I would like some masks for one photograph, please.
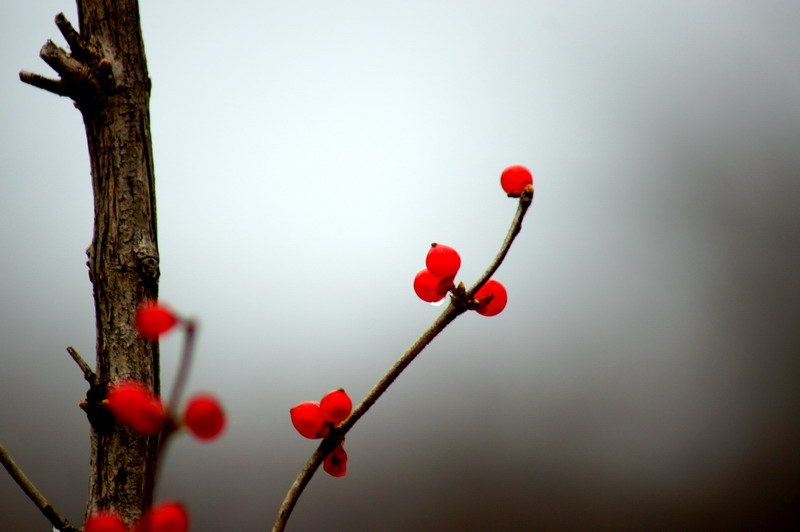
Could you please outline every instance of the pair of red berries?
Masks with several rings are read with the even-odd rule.
[[[426,257],[426,268],[420,271],[415,277],[413,286],[416,294],[424,301],[431,303],[439,303],[454,287],[454,280],[462,261],[457,251],[449,246],[433,243]],[[485,316],[493,316],[500,313],[505,307],[507,303],[507,292],[502,284],[494,280],[489,280],[475,293],[476,306],[474,310]]]
[[[189,519],[188,514],[182,504],[174,501],[165,501],[155,506],[143,515],[131,528],[129,532],[187,532],[189,528]],[[104,509],[91,515],[84,524],[83,532],[128,532],[128,528],[122,518],[113,512]]]
[[[145,385],[136,381],[124,381],[111,386],[104,402],[114,416],[117,422],[143,434],[152,435],[161,430],[169,415],[159,398],[149,391]],[[182,417],[183,423],[198,440],[211,440],[220,435],[225,425],[225,414],[218,400],[213,396],[206,394],[198,394],[189,401]]]
[[[336,427],[348,417],[352,411],[352,401],[342,388],[328,393],[318,402],[303,402],[290,409],[290,416],[293,425],[302,436],[311,439],[317,439],[327,437],[332,429]],[[325,457],[323,464],[324,471],[335,477],[345,476],[348,457],[341,443]]]

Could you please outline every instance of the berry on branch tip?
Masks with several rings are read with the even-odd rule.
[[[151,300],[142,304],[137,311],[135,317],[135,325],[140,335],[147,340],[156,341],[158,337],[172,329],[179,321],[178,317],[166,306],[158,303],[157,301]]]
[[[83,528],[84,532],[127,532],[127,526],[120,516],[108,510],[101,510],[92,514],[85,522]]]
[[[206,394],[200,394],[193,397],[188,404],[183,417],[185,424],[196,438],[200,440],[212,440],[219,436],[225,426],[226,421],[224,412],[218,400],[213,396]]]
[[[497,281],[490,279],[476,292],[474,298],[480,303],[476,311],[480,314],[486,316],[493,316],[499,314],[506,306],[508,299],[505,287]]]
[[[303,402],[290,409],[290,413],[292,424],[302,436],[311,439],[317,439],[326,437],[330,432],[330,427],[323,416],[320,409],[320,404],[316,402]]]
[[[461,259],[458,253],[454,248],[441,244],[433,243],[426,256],[426,268],[434,275],[441,278],[451,277],[456,275],[461,265]]]
[[[501,175],[501,185],[503,189],[509,197],[520,197],[528,185],[533,185],[532,173],[526,167],[519,165],[513,165],[505,169]]]
[[[338,424],[345,420],[350,414],[352,410],[352,402],[347,393],[342,389],[338,389],[327,394],[322,399],[319,404],[321,414],[326,421],[334,425]]]
[[[342,445],[340,444],[332,451],[326,457],[323,462],[323,470],[334,477],[341,477],[346,475],[346,469],[348,457]]]

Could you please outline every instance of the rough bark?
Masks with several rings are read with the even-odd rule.
[[[97,381],[88,392],[86,409],[91,423],[91,465],[87,513],[100,508],[112,509],[131,522],[152,502],[157,441],[111,423],[100,403],[110,382],[131,378],[147,383],[154,391],[159,392],[159,360],[158,345],[140,338],[134,327],[134,312],[142,301],[157,296],[159,265],[156,234],[156,212],[149,112],[150,81],[148,75],[136,0],[78,0],[79,30],[75,31],[63,15],[56,16],[56,24],[71,48],[69,53],[48,41],[39,54],[59,75],[58,81],[21,71],[22,81],[57,94],[72,98],[83,117],[90,156],[95,218],[93,239],[87,251],[89,274],[93,286],[97,334]]]

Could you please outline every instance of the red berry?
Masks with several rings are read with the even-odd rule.
[[[186,532],[189,528],[189,519],[188,514],[182,504],[174,501],[165,501],[151,508],[136,524],[131,531],[136,532]]]
[[[461,260],[457,251],[449,246],[433,243],[426,256],[426,267],[432,274],[440,278],[444,278],[456,275],[461,265]]]
[[[147,301],[139,307],[135,316],[135,325],[140,335],[146,339],[156,341],[160,335],[166,333],[176,325],[179,320],[171,310],[155,301]]]
[[[416,294],[424,301],[432,303],[438,302],[446,296],[449,289],[453,287],[454,283],[454,276],[450,276],[445,278],[441,278],[434,275],[426,268],[420,271],[416,276],[414,280],[414,289]]]
[[[299,433],[306,438],[313,439],[324,438],[330,433],[330,426],[325,420],[320,410],[320,404],[316,402],[303,402],[290,409],[290,414],[292,423]]]
[[[143,434],[155,434],[160,430],[165,420],[166,414],[160,400],[154,395],[141,383],[134,381],[124,381],[111,387],[106,398],[106,404],[118,423],[129,427]]]
[[[346,419],[350,414],[352,410],[352,401],[343,389],[339,389],[329,393],[320,401],[319,405],[321,414],[326,421],[334,425],[336,425]]]
[[[346,469],[348,458],[346,453],[341,444],[332,451],[326,457],[323,462],[323,470],[334,477],[341,477],[346,475]]]
[[[127,526],[121,517],[110,511],[102,510],[91,515],[84,524],[83,532],[127,532]]]
[[[502,284],[492,279],[490,279],[478,290],[474,297],[480,302],[480,306],[475,310],[480,314],[486,316],[493,316],[498,314],[505,308],[508,299],[506,290]]]
[[[513,197],[519,197],[525,189],[527,185],[532,185],[533,181],[531,173],[525,166],[515,165],[507,168],[501,173],[501,186],[508,196]]]
[[[184,422],[194,436],[201,440],[210,440],[216,438],[222,431],[225,425],[225,415],[219,403],[215,397],[205,394],[201,394],[192,398],[189,402],[184,414]]]

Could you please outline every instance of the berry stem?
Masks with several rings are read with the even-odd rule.
[[[193,358],[197,324],[193,319],[184,319],[183,324],[185,329],[184,344],[178,369],[168,402],[165,406],[167,413],[167,419],[158,437],[158,448],[155,459],[154,487],[156,486],[168,444],[172,436],[179,427],[176,423],[177,408],[185,385],[188,378],[188,374]],[[151,498],[146,503],[147,510],[152,503],[152,493]]]
[[[502,245],[497,255],[488,268],[466,293],[466,300],[472,299],[474,295],[494,274],[500,266],[505,258],[514,240],[521,230],[524,217],[532,201],[532,194],[525,192],[520,196],[517,210],[508,232]]]
[[[180,399],[187,379],[193,356],[197,324],[193,319],[188,319],[184,321],[185,332],[183,349],[179,366],[167,406],[167,410],[171,413],[175,413]]]
[[[452,299],[443,312],[434,322],[400,358],[376,384],[363,400],[343,422],[322,440],[290,488],[279,510],[271,532],[283,532],[294,507],[303,491],[327,455],[343,442],[345,435],[355,424],[373,405],[405,369],[429,343],[453,321],[467,310],[464,302],[469,301],[497,270],[505,258],[514,240],[521,230],[523,220],[533,196],[526,192],[520,197],[519,205],[506,237],[496,257],[478,281],[466,292],[465,297]]]

